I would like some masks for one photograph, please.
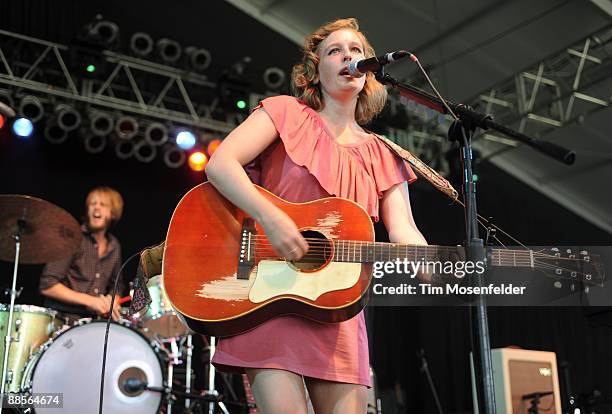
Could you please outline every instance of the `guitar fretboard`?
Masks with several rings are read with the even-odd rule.
[[[454,246],[413,245],[390,243],[341,240],[336,240],[333,245],[334,255],[333,260],[337,262],[349,262],[368,263],[401,260],[405,258],[410,261],[437,261],[441,258],[452,258],[458,248]],[[534,251],[528,250],[491,249],[488,259],[490,265],[508,267],[534,267]],[[329,246],[323,246],[323,253],[327,257]]]

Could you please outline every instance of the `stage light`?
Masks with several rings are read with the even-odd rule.
[[[270,89],[275,91],[281,88],[285,81],[286,76],[284,71],[277,67],[270,67],[265,70],[263,74],[263,80],[265,85]]]
[[[204,171],[206,165],[208,161],[208,159],[204,153],[200,151],[197,151],[190,154],[188,161],[189,166],[192,170],[200,172],[200,171]]]
[[[56,144],[60,144],[66,141],[68,135],[68,131],[57,124],[57,123],[48,121],[45,127],[44,133],[45,139],[52,143]]]
[[[5,123],[5,119],[4,116],[0,115],[0,129],[2,129]]]
[[[176,143],[181,149],[186,150],[190,150],[195,146],[196,142],[196,136],[192,132],[185,130],[179,132],[176,136]]]
[[[13,98],[11,94],[8,90],[0,90],[0,103],[2,103],[10,108],[15,108],[14,102]],[[6,116],[10,116],[10,114],[5,114]]]
[[[207,146],[207,152],[209,156],[213,156],[212,155],[221,143],[221,140],[217,139],[214,139],[210,141]]]
[[[180,44],[176,41],[166,38],[158,40],[157,45],[158,53],[163,62],[168,64],[172,64],[177,62],[181,56],[182,52],[182,48]]]
[[[127,159],[133,155],[134,151],[134,142],[130,140],[118,140],[115,145],[115,152],[118,158],[123,159]]]
[[[147,126],[144,136],[145,140],[151,145],[156,146],[162,145],[167,142],[168,138],[168,130],[166,126],[158,122],[153,122]]]
[[[30,122],[34,123],[38,121],[42,118],[44,114],[44,110],[42,104],[38,98],[32,95],[28,95],[23,97],[20,103],[19,109],[19,113],[22,117],[27,118]]]
[[[236,101],[236,107],[241,110],[246,108],[247,105],[245,100],[241,99],[240,99]]]
[[[185,161],[186,157],[184,151],[177,147],[171,144],[166,146],[163,158],[166,165],[171,168],[177,168],[181,166]]]
[[[130,48],[132,52],[136,55],[140,57],[146,57],[152,52],[154,43],[152,37],[146,33],[138,32],[133,34],[130,40]]]
[[[57,125],[64,130],[69,132],[78,128],[81,123],[81,117],[80,113],[70,106],[65,104],[62,104],[57,107],[56,111],[57,117]]]
[[[33,123],[29,119],[25,118],[17,118],[13,124],[13,132],[17,135],[21,137],[26,138],[30,137],[34,130]]]
[[[104,136],[100,136],[91,134],[85,137],[84,141],[84,145],[85,149],[88,153],[96,154],[101,152],[105,149],[107,142],[107,138]]]
[[[207,49],[197,48],[193,46],[190,46],[185,49],[185,53],[187,57],[188,66],[195,71],[203,71],[207,69],[210,65],[212,60],[210,52]]]
[[[102,15],[98,14],[88,23],[83,27],[77,35],[77,41],[82,44],[89,46],[96,46],[111,49],[117,46],[119,38],[119,28],[117,24],[113,22],[104,19]]]
[[[91,64],[89,64],[88,66],[87,64],[86,71],[89,73],[94,73],[96,69],[95,65]]]
[[[93,134],[97,136],[105,136],[111,133],[114,127],[113,119],[112,116],[107,113],[103,112],[95,112],[90,115],[90,129]]]
[[[138,123],[135,118],[127,116],[123,116],[119,118],[115,126],[115,130],[119,138],[123,140],[129,140],[133,138],[138,132],[139,127]]]
[[[134,150],[134,155],[137,160],[144,163],[148,163],[154,160],[157,154],[156,147],[151,145],[145,141],[141,141],[135,145]]]

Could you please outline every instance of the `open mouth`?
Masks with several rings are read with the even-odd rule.
[[[101,213],[96,212],[91,216],[94,218],[98,219],[102,218],[102,217]]]
[[[346,67],[342,69],[339,73],[340,76],[352,76],[349,74],[348,67]]]

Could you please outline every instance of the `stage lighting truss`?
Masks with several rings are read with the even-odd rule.
[[[187,57],[187,61],[188,65],[191,69],[195,71],[202,72],[206,70],[210,66],[212,59],[210,52],[206,49],[190,46],[185,49],[185,53]]]
[[[152,161],[156,158],[157,152],[157,148],[146,141],[143,140],[134,145],[134,157],[139,161],[144,163],[148,163]]]
[[[122,140],[129,140],[133,138],[138,134],[139,130],[139,125],[137,121],[134,117],[128,116],[122,116],[115,122],[115,132],[118,138]]]
[[[141,32],[137,32],[132,35],[130,42],[130,50],[137,56],[141,58],[147,57],[153,51],[154,43],[152,37],[146,33]]]
[[[168,140],[168,128],[164,124],[157,122],[152,122],[145,128],[144,138],[146,142],[153,146],[159,146],[165,144]]]
[[[114,118],[109,114],[105,112],[95,111],[91,112],[89,117],[90,123],[90,129],[93,134],[97,136],[106,136],[112,132],[114,128]]]
[[[117,157],[123,160],[127,159],[133,156],[135,151],[136,143],[132,140],[116,140],[114,148],[115,149],[115,153]]]
[[[57,122],[53,121],[48,121],[46,125],[45,124],[44,135],[46,140],[54,144],[59,144],[63,143],[67,140],[68,136],[68,131],[60,126]]]
[[[25,95],[21,100],[18,111],[19,115],[28,119],[32,122],[35,123],[42,119],[44,115],[44,110],[43,105],[38,97],[30,95]]]
[[[163,38],[157,41],[157,50],[159,58],[166,64],[173,64],[177,62],[180,58],[182,54],[182,46],[176,41],[171,39]]]
[[[3,103],[11,108],[15,108],[15,103],[12,94],[9,90],[5,89],[0,89],[0,102]]]
[[[170,168],[178,168],[183,165],[186,159],[186,156],[184,151],[173,144],[164,144],[164,150],[163,159],[166,166]]]
[[[270,90],[275,91],[280,90],[285,83],[286,76],[284,71],[277,67],[269,67],[264,71],[263,75],[263,79],[264,83]]]
[[[212,119],[210,107],[217,99],[217,84],[208,80],[205,76],[153,62],[105,50],[101,52],[105,65],[104,73],[95,72],[93,78],[71,72],[71,66],[66,60],[70,53],[70,48],[64,45],[0,30],[0,83],[10,88],[54,97],[65,102],[80,102],[102,111],[106,110],[165,123],[170,122],[203,130],[208,130],[225,135],[236,126],[234,118],[228,113],[225,120]],[[166,57],[171,59],[179,53],[171,47],[172,42],[161,42]],[[30,51],[34,51],[37,57],[33,62],[27,59],[20,59],[20,51],[26,48]],[[196,60],[201,66],[206,64],[205,53],[200,48]],[[154,85],[151,91],[143,89],[141,85]],[[16,56],[15,61],[8,62],[5,56]],[[4,52],[10,46],[11,53]],[[194,99],[201,104],[196,105]]]
[[[588,116],[609,106],[612,102],[612,24],[600,30],[519,72],[469,100],[470,104],[483,112],[493,115],[496,122],[505,125],[509,125],[534,138],[541,138],[559,129],[575,123],[581,123]],[[479,145],[479,149],[488,154],[496,153],[505,147],[516,147],[517,142],[486,132],[482,137],[503,145],[492,144],[487,146]]]
[[[81,117],[80,113],[71,106],[66,104],[59,104],[56,109],[56,113],[57,125],[63,130],[68,132],[72,131],[76,129],[80,126],[81,122]]]
[[[88,153],[95,154],[102,152],[106,148],[107,142],[107,137],[93,134],[88,134],[84,139],[83,144],[85,149]]]

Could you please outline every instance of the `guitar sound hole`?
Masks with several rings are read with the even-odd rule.
[[[298,261],[292,261],[293,265],[299,269],[305,271],[314,271],[324,266],[331,258],[333,253],[331,243],[322,233],[312,230],[306,230],[301,232],[302,236],[305,238],[309,245],[309,251]]]

